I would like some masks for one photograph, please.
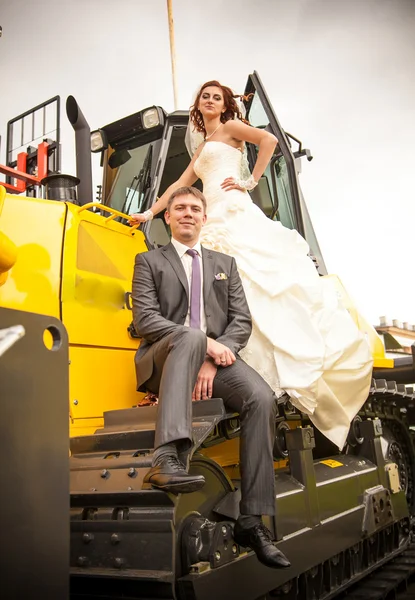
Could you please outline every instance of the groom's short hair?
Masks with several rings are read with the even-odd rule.
[[[169,211],[174,200],[178,197],[182,196],[191,195],[198,199],[202,202],[204,209],[205,214],[207,210],[207,204],[206,199],[202,192],[196,188],[192,186],[183,186],[174,191],[171,195],[167,203],[166,210]]]

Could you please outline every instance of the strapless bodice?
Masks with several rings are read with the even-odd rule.
[[[231,176],[238,177],[240,176],[242,156],[242,152],[238,149],[223,142],[215,141],[210,142],[206,142],[198,158],[195,162],[194,169],[199,178],[203,181],[204,185],[211,179],[231,177]]]

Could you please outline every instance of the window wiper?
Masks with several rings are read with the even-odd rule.
[[[129,214],[130,207],[133,200],[138,187],[139,186],[144,174],[144,168],[142,167],[138,174],[134,176],[128,188],[121,212]]]

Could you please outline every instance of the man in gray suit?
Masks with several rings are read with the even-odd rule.
[[[234,538],[240,545],[252,547],[263,564],[278,568],[290,566],[289,560],[274,546],[270,532],[262,523],[261,515],[273,515],[275,511],[274,475],[272,450],[275,436],[276,398],[268,384],[237,355],[246,344],[251,334],[251,317],[235,261],[232,257],[200,247],[199,233],[206,220],[206,201],[202,193],[191,187],[177,189],[169,199],[165,216],[172,233],[171,243],[162,248],[136,255],[132,292],[134,325],[143,340],[136,354],[137,388],[157,393],[159,397],[152,467],[144,479],[144,484],[173,493],[193,492],[204,485],[203,475],[189,475],[184,458],[192,447],[192,402],[214,397],[222,398],[227,409],[240,413],[241,425],[240,455],[241,485],[240,515],[235,525]]]

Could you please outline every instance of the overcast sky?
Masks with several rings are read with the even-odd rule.
[[[249,71],[258,70],[283,127],[302,140],[305,147],[310,148],[315,160],[304,163],[301,183],[328,270],[338,274],[363,313],[374,324],[381,314],[415,323],[414,247],[415,81],[415,0],[173,0],[176,44],[179,107],[187,109],[197,85],[213,77],[242,93]],[[0,42],[0,108],[1,162],[5,161],[5,125],[9,119],[54,95],[60,95],[63,101],[73,93],[93,129],[155,103],[173,111],[166,0],[49,0],[0,0],[0,24],[4,29]],[[73,132],[62,118],[63,171],[75,172]],[[98,161],[94,156],[94,173],[98,184]]]

